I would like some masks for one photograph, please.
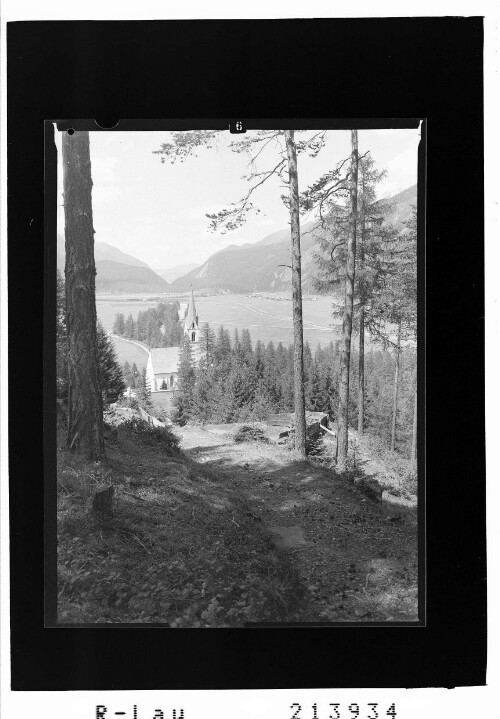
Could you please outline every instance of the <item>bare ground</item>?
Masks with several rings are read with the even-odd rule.
[[[181,437],[181,449],[171,432],[153,429],[124,412],[116,423],[109,421],[106,431],[107,463],[88,463],[66,451],[62,434],[58,454],[58,621],[64,623],[157,623],[174,627],[244,627],[255,623],[417,621],[417,508],[372,500],[347,478],[338,478],[332,470],[272,442],[278,431],[262,425],[272,441],[235,443],[234,437],[242,425],[190,426],[175,430]],[[110,483],[114,486],[113,514],[99,518],[90,510],[93,491]],[[330,438],[323,438],[323,458],[331,455]]]
[[[180,430],[182,449],[194,460],[215,470],[220,482],[226,485],[229,492],[240,497],[249,508],[251,517],[271,539],[277,550],[293,567],[304,590],[300,607],[290,619],[303,622],[418,621],[417,571],[417,519],[415,506],[403,506],[384,492],[384,502],[377,502],[363,495],[358,488],[345,479],[337,478],[333,471],[301,458],[285,447],[263,442],[234,443],[235,425],[209,426],[187,426]]]

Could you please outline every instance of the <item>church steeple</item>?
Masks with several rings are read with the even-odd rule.
[[[184,331],[189,337],[191,342],[195,343],[198,342],[199,328],[198,316],[196,312],[193,287],[191,285],[191,295],[186,314],[184,326]]]

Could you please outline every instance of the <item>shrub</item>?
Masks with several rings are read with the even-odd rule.
[[[416,494],[418,486],[417,466],[398,452],[391,452],[380,438],[366,434],[365,440],[372,455],[379,458],[384,468],[384,478],[387,483],[397,491],[398,495]]]
[[[234,437],[234,442],[238,443],[245,442],[267,442],[268,440],[262,429],[257,427],[252,427],[248,425],[243,425],[236,433]]]
[[[179,452],[179,439],[169,427],[156,427],[149,424],[138,418],[132,418],[119,425],[118,430],[118,434],[131,434],[140,441],[149,446],[154,446],[163,448],[169,454],[175,454]]]

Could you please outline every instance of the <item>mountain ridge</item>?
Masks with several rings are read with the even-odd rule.
[[[96,291],[104,293],[151,292],[167,292],[170,288],[168,282],[156,273],[144,262],[133,256],[123,252],[114,246],[103,242],[95,242],[94,253],[96,268]],[[65,256],[64,235],[57,235],[57,265],[64,273]]]
[[[241,245],[232,245],[211,255],[206,261],[181,277],[174,280],[171,285],[171,291],[188,291],[192,284],[193,290],[213,292],[227,291],[236,292],[271,291],[289,290],[291,286],[290,255],[290,228],[284,228],[268,235],[256,243]],[[384,223],[398,228],[403,226],[417,200],[417,186],[413,185],[391,197],[378,200],[374,204],[384,212]],[[317,221],[308,221],[301,228],[302,284],[305,291],[314,291],[313,280],[315,274],[314,257],[314,229],[319,227]]]
[[[148,264],[137,258],[122,251],[114,246],[104,242],[96,242],[94,244],[94,253],[95,261],[108,260],[132,266],[141,267],[145,267],[151,269]],[[58,234],[57,239],[57,252],[58,266],[64,266],[65,248],[65,242],[64,235]]]
[[[155,273],[152,269],[147,266],[141,267],[116,262],[112,260],[96,260],[96,292],[106,293],[149,292],[167,292],[170,288],[169,284]]]

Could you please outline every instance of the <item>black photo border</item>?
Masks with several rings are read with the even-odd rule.
[[[12,23],[7,28],[8,82],[9,369],[12,689],[175,689],[352,686],[448,686],[482,684],[485,678],[485,542],[483,313],[482,18],[401,18],[359,20],[88,22]],[[426,200],[427,258],[419,254],[419,275],[424,269],[426,296],[419,285],[419,311],[427,298],[427,358],[419,364],[419,422],[427,422],[427,626],[290,627],[285,629],[174,630],[152,627],[53,628],[44,626],[43,573],[43,513],[50,526],[51,495],[43,490],[44,475],[50,484],[50,393],[42,399],[42,382],[26,384],[22,379],[35,374],[50,384],[50,317],[54,317],[54,294],[41,269],[55,265],[55,247],[43,241],[52,231],[50,211],[44,213],[44,170],[53,162],[48,153],[44,167],[44,143],[52,129],[47,119],[94,117],[103,128],[132,117],[254,118],[279,116],[293,128],[298,116],[312,127],[317,118],[345,116],[428,118],[427,198],[419,181],[419,209]],[[328,72],[328,47],[343,57],[355,41],[365,49],[334,76]],[[286,72],[292,48],[294,73]],[[251,51],[259,37],[259,55]],[[296,96],[298,86],[308,97]],[[164,88],[157,78],[169,79]]]

